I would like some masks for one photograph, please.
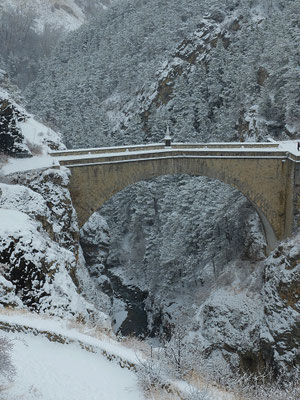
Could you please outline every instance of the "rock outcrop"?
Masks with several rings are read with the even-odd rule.
[[[67,187],[69,173],[68,169],[49,169],[42,171],[33,171],[29,173],[20,173],[10,176],[11,184],[0,183],[1,238],[0,243],[0,258],[2,278],[1,285],[1,305],[6,306],[24,308],[41,313],[88,322],[95,322],[109,330],[109,319],[99,308],[84,298],[84,287],[88,285],[89,276],[86,272],[79,245],[79,233],[76,214],[73,208]]]
[[[264,276],[264,287],[263,291],[264,301],[264,318],[265,328],[261,339],[263,352],[266,358],[270,363],[276,367],[277,372],[283,372],[298,367],[299,369],[300,361],[300,260],[300,250],[299,245],[300,233],[295,238],[279,246],[267,260]]]
[[[22,157],[32,155],[27,145],[23,134],[17,123],[25,120],[25,115],[20,112],[7,98],[1,98],[1,92],[0,95],[0,153],[7,155]]]

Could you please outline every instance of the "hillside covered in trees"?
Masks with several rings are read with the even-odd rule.
[[[41,67],[38,77],[26,90],[27,104],[47,122],[61,131],[67,147],[80,147],[157,142],[163,139],[168,121],[173,140],[181,142],[239,141],[295,138],[299,127],[299,61],[300,5],[298,1],[189,1],[128,0],[119,2],[62,40]],[[116,330],[154,335],[171,332],[177,325],[188,326],[187,332],[195,330],[195,336],[204,346],[212,357],[221,354],[233,367],[237,349],[240,348],[240,364],[253,369],[259,368],[262,353],[266,346],[261,336],[262,329],[270,332],[271,323],[260,310],[264,310],[264,263],[252,265],[266,258],[264,236],[257,214],[244,197],[227,186],[201,178],[182,176],[178,177],[163,177],[152,182],[143,182],[118,194],[99,211],[109,225],[92,226],[92,233],[102,228],[110,234],[109,252],[102,255],[108,243],[100,244],[101,262],[93,260],[90,269],[95,281],[112,299]],[[228,324],[228,314],[240,321],[240,301],[244,304],[242,313],[250,319],[253,314],[257,316],[254,327],[249,321],[244,328],[235,326],[233,321],[219,331],[217,345],[215,331],[205,329],[215,318]],[[274,354],[263,356],[278,369],[283,357]],[[236,287],[241,289],[243,300],[236,301]],[[235,330],[244,332],[242,345],[240,334],[232,334]],[[284,330],[292,328],[289,320]],[[83,231],[82,243],[86,241]]]
[[[260,140],[269,135],[275,138],[293,137],[299,126],[299,99],[298,95],[299,79],[299,2],[291,0],[285,2],[268,0],[260,1],[209,2],[205,1],[145,1],[132,0],[120,2],[89,24],[71,34],[58,46],[42,67],[37,79],[28,91],[28,101],[32,108],[48,121],[62,130],[67,144],[72,147],[157,141],[162,140],[166,120],[170,120],[172,134],[177,141],[239,140]]]
[[[0,42],[0,65],[21,89],[15,89],[31,111],[52,129],[61,132],[64,144],[70,148],[105,146],[162,142],[169,123],[172,140],[178,142],[256,141],[296,139],[300,126],[300,0],[185,0],[119,0],[110,5],[100,1],[89,10],[85,1],[74,1],[87,15],[81,26],[67,33],[53,27],[40,32],[35,30],[36,16],[28,18],[28,39],[22,48],[17,34],[12,43]],[[135,335],[159,343],[170,343],[169,351],[175,348],[182,355],[181,364],[175,359],[174,375],[181,378],[187,371],[201,369],[200,360],[224,382],[238,372],[257,373],[268,371],[272,378],[284,376],[285,381],[296,374],[299,363],[299,284],[300,280],[298,235],[268,255],[263,230],[258,215],[251,204],[242,194],[226,185],[202,176],[166,176],[138,183],[118,193],[93,215],[80,231],[80,247],[78,241],[79,231],[69,232],[76,244],[76,256],[71,267],[72,292],[78,290],[95,314],[105,312],[111,319],[114,332],[121,335]],[[14,182],[37,190],[38,184],[25,177],[16,177]],[[8,32],[3,13],[0,19],[1,34]],[[17,26],[23,29],[26,13],[22,13]],[[52,208],[52,194],[47,191],[46,196]],[[16,30],[24,39],[24,30]],[[17,16],[15,11],[9,11],[12,18]],[[37,293],[43,298],[42,288]]]

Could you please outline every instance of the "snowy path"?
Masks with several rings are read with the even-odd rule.
[[[137,379],[134,373],[125,368],[122,368],[115,363],[109,361],[98,352],[92,353],[82,349],[78,344],[71,344],[67,345],[51,342],[47,338],[23,333],[10,333],[0,332],[4,335],[14,340],[13,361],[17,368],[17,374],[14,382],[5,390],[3,399],[12,400],[16,399],[67,400],[144,400],[143,395],[137,384]]]
[[[83,326],[70,327],[67,321],[23,312],[0,310],[0,336],[5,336],[13,340],[13,364],[17,367],[17,372],[14,382],[6,387],[5,391],[0,393],[0,400],[32,400],[36,399],[45,400],[145,400],[144,394],[138,385],[136,374],[127,368],[138,363],[145,356],[138,350],[134,350],[125,346],[103,333],[98,338],[94,330]],[[169,380],[175,392],[170,394],[162,391],[158,399],[178,400],[185,397],[194,388],[186,382]],[[210,394],[210,399],[217,400],[233,400],[232,396],[211,386],[208,390]],[[174,393],[182,392],[183,397]]]

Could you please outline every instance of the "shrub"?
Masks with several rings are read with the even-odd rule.
[[[13,347],[13,344],[11,340],[10,340],[5,337],[0,337],[0,375],[6,379],[10,381],[12,380],[15,374],[15,368],[12,362],[11,356],[11,352]]]

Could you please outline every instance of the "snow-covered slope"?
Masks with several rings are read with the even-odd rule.
[[[13,348],[11,361],[16,368],[16,373],[11,383],[1,379],[0,396],[2,400],[8,400],[15,398],[50,400],[58,399],[65,400],[140,400],[151,398],[159,400],[231,400],[235,399],[234,395],[212,385],[204,379],[186,381],[169,377],[167,365],[164,369],[153,364],[153,358],[149,347],[133,340],[122,342],[93,327],[60,320],[56,318],[47,318],[32,314],[0,310],[0,338],[5,337],[12,341]],[[141,380],[141,370],[145,370],[150,373],[148,379],[151,384],[144,394],[145,388]],[[159,368],[161,382],[165,382],[163,386],[157,383],[147,368]]]
[[[0,271],[1,275],[0,290],[0,303],[4,306],[25,308],[66,318],[80,318],[87,321],[94,319],[109,331],[110,327],[109,318],[102,312],[105,299],[101,294],[97,298],[97,307],[85,300],[82,294],[84,286],[92,290],[78,241],[79,234],[76,214],[72,206],[70,195],[67,188],[69,176],[68,169],[53,169],[53,159],[47,154],[50,149],[63,149],[59,134],[37,121],[20,104],[16,102],[7,90],[0,89],[0,120],[1,124],[0,141],[0,149],[2,154],[0,158]],[[33,170],[29,173],[24,173],[25,170]]]
[[[33,0],[29,1],[25,0],[1,0],[0,12],[11,7],[20,11],[32,11],[36,16],[36,30],[43,30],[46,25],[49,25],[53,28],[61,28],[68,31],[77,29],[82,23],[86,22],[87,18],[93,10],[100,10],[110,3],[110,0],[41,0]]]
[[[16,102],[17,92],[13,96],[8,89],[12,89],[11,85],[5,72],[0,69],[0,154],[2,154],[2,159],[0,159],[0,174],[5,175],[16,171],[27,170],[40,167],[54,166],[53,160],[48,155],[49,150],[61,149],[65,148],[61,140],[60,134],[41,123],[31,114],[27,112],[23,106],[19,103],[20,99]],[[8,157],[13,155],[14,159]]]
[[[1,332],[0,337],[4,336],[13,341],[12,361],[16,368],[16,375],[12,383],[5,382],[0,391],[1,399],[12,399],[23,398],[27,400],[35,399],[50,400],[139,400],[145,399],[138,385],[137,378],[133,371],[129,370],[129,365],[138,362],[134,351],[124,347],[104,335],[99,339],[94,338],[64,324],[60,321],[54,320],[48,320],[28,315],[6,315],[0,314],[0,326],[9,332]],[[22,327],[27,326],[27,331]]]

